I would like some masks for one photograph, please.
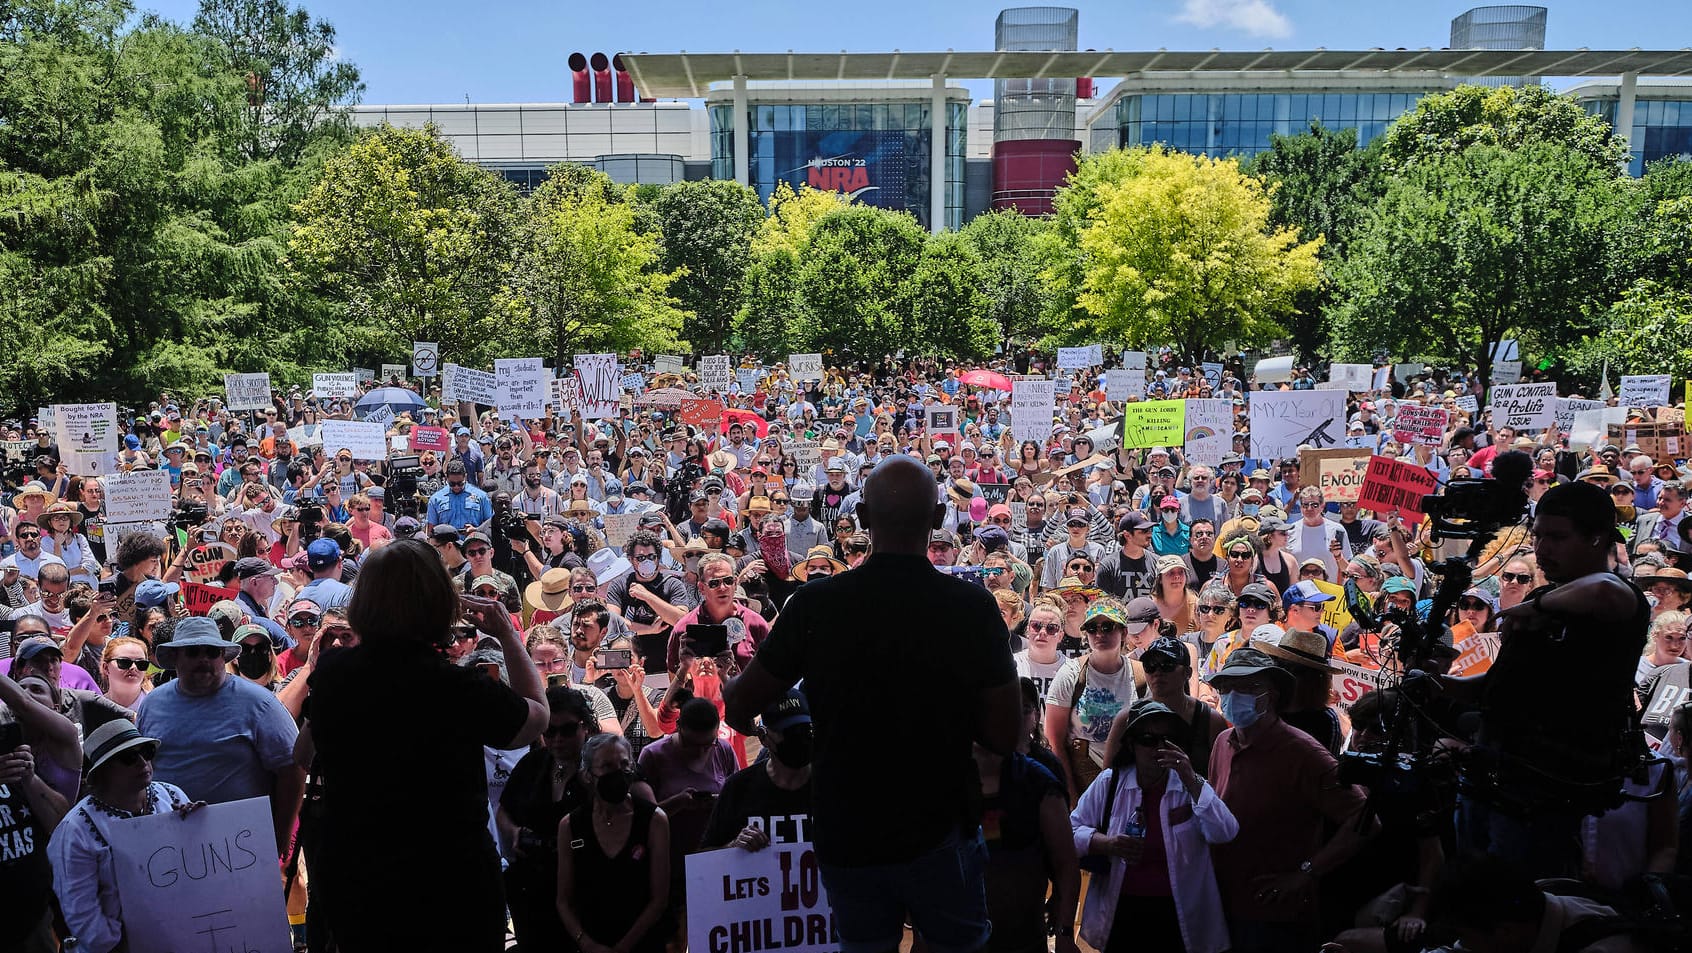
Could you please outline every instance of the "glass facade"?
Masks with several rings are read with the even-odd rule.
[[[1360,146],[1383,134],[1392,121],[1413,107],[1423,94],[1414,92],[1384,93],[1297,93],[1271,92],[1261,93],[1167,94],[1144,93],[1123,95],[1115,104],[1119,146],[1130,147],[1158,143],[1183,152],[1247,158],[1270,147],[1270,134],[1294,135],[1306,131],[1313,120],[1330,129],[1356,129]]]
[[[1685,156],[1692,157],[1692,100],[1648,100],[1636,99],[1633,125],[1629,135],[1630,160],[1629,171],[1635,177],[1642,175],[1646,164],[1665,158]],[[1589,112],[1601,116],[1614,127],[1619,103],[1616,99],[1584,100],[1581,105]]]
[[[750,183],[766,202],[780,181],[844,192],[865,204],[912,213],[925,228],[930,227],[931,150],[929,101],[867,103],[755,103],[749,107],[748,127]],[[965,206],[965,161],[967,102],[947,102],[946,137],[945,227],[955,229],[962,226]],[[734,179],[732,105],[709,106],[713,178]]]

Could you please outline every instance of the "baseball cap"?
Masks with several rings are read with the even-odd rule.
[[[1288,587],[1287,591],[1283,596],[1283,604],[1287,607],[1303,604],[1317,604],[1333,600],[1335,596],[1321,590],[1313,581],[1305,580]]]
[[[1088,526],[1091,522],[1090,516],[1087,510],[1083,507],[1074,507],[1067,510],[1066,521],[1066,525],[1075,525]]]
[[[235,567],[236,578],[243,580],[267,575],[272,576],[279,575],[281,570],[271,565],[266,559],[259,557],[245,557],[238,560]]]
[[[812,723],[812,718],[805,696],[797,689],[788,689],[784,696],[764,709],[761,715],[761,722],[766,729],[784,733],[799,725]]]
[[[1150,596],[1139,596],[1128,603],[1124,614],[1128,631],[1133,634],[1143,630],[1146,626],[1156,622],[1161,616],[1155,601]]]
[[[931,532],[930,540],[930,544],[939,543],[943,543],[954,548],[959,546],[958,538],[954,532],[944,529],[937,529]]]
[[[1404,592],[1409,593],[1416,593],[1416,587],[1413,581],[1408,577],[1401,575],[1389,576],[1383,583],[1380,589],[1386,593]]]
[[[409,538],[415,535],[421,528],[420,522],[411,517],[401,517],[395,521],[392,532],[395,536],[401,538]]]
[[[1275,591],[1271,586],[1263,582],[1253,582],[1244,586],[1239,594],[1239,599],[1254,598],[1271,605],[1277,598]]]
[[[313,570],[325,568],[342,559],[342,552],[338,543],[331,539],[317,539],[312,542],[307,549],[308,559],[308,566]]]
[[[1121,518],[1117,527],[1119,533],[1135,531],[1151,528],[1154,524],[1142,514],[1137,511],[1130,511]]]
[[[1173,495],[1166,495],[1159,500],[1158,509],[1179,509],[1180,505],[1179,499]]]

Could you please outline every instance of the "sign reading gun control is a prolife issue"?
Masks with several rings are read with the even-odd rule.
[[[183,951],[284,951],[292,949],[268,798],[254,798],[200,807],[185,818],[171,811],[115,822],[109,830],[112,859],[122,905],[125,935],[129,953],[179,953]]]
[[[769,831],[773,844],[755,853],[734,847],[692,854],[686,858],[688,940],[691,953],[832,953],[839,949],[832,913],[810,843],[782,843],[778,831]]]

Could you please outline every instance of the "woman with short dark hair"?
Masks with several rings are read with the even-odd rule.
[[[439,557],[423,541],[401,538],[366,557],[347,615],[361,642],[354,647],[323,653],[310,679],[311,691],[295,757],[300,766],[313,765],[323,784],[311,872],[313,905],[321,904],[332,939],[342,951],[413,948],[501,951],[505,924],[499,858],[487,826],[488,795],[484,747],[507,749],[528,746],[549,723],[542,682],[501,602],[459,594]],[[461,612],[465,622],[499,640],[511,687],[477,669],[454,666],[442,654]],[[427,790],[404,792],[396,788],[395,766],[428,765]],[[418,911],[449,911],[451,916],[418,916]]]

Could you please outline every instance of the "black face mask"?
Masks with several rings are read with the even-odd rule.
[[[800,724],[793,727],[783,734],[781,741],[775,746],[774,753],[776,758],[789,768],[804,768],[812,762],[814,741],[813,727],[809,724]]]
[[[243,647],[236,661],[237,670],[244,676],[250,679],[254,679],[264,676],[270,668],[272,656],[270,651],[265,647],[253,648]]]
[[[630,779],[628,772],[618,771],[611,774],[604,775],[598,778],[596,784],[596,791],[599,798],[609,804],[620,804],[629,797]]]

